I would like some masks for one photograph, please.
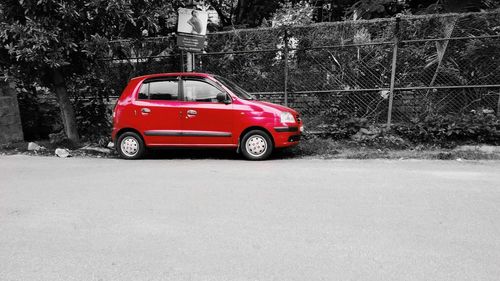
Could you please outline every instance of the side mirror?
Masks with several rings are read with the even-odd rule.
[[[226,94],[221,92],[222,93],[218,93],[216,97],[218,102],[220,103],[224,103],[227,104],[231,103],[231,101]]]

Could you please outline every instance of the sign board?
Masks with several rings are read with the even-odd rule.
[[[200,52],[203,50],[204,46],[205,38],[204,36],[200,36],[185,34],[177,34],[177,44],[180,49],[192,52]]]
[[[201,11],[194,9],[179,8],[178,13],[177,43],[177,44],[180,49],[185,50],[191,52],[201,52],[204,47],[206,32],[207,32],[208,12],[204,11]]]
[[[207,31],[208,12],[204,11],[201,11],[194,9],[179,8],[178,13],[178,27],[177,32],[182,33],[196,35],[205,36]]]

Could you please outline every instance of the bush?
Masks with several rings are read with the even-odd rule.
[[[49,134],[63,129],[62,121],[60,117],[60,112],[54,99],[47,98],[47,89],[34,84],[27,83],[20,81],[16,81],[17,85],[18,99],[24,137],[26,141],[31,141],[43,139],[48,139]]]
[[[368,120],[365,118],[353,116],[348,112],[342,108],[339,101],[330,101],[332,104],[330,108],[320,113],[319,116],[321,122],[322,123],[316,126],[323,132],[322,136],[338,140],[348,138],[354,135],[358,132],[360,128],[364,128],[368,127]]]
[[[320,130],[319,137],[337,140],[351,139],[364,146],[374,146],[398,148],[406,148],[410,143],[419,144],[438,144],[442,146],[453,146],[459,143],[477,143],[500,144],[500,120],[489,110],[472,111],[468,113],[443,115],[435,114],[430,114],[419,119],[413,119],[410,123],[392,125],[392,130],[388,131],[383,124],[372,124],[365,118],[354,116],[342,109],[341,101],[337,100],[332,103],[331,107],[320,114],[314,124]]]
[[[79,133],[83,141],[89,141],[102,144],[106,144],[110,137],[112,124],[111,117],[112,111],[109,102],[109,96],[116,96],[116,91],[112,89],[108,83],[102,79],[98,78],[99,76],[90,69],[87,74],[75,77],[68,86],[68,90],[74,98],[73,106],[75,110],[76,119]]]
[[[97,142],[105,145],[109,139],[112,125],[111,120],[111,107],[108,96],[116,96],[116,92],[110,87],[108,83],[95,74],[91,69],[87,69],[87,74],[76,75],[68,79],[67,85],[68,91],[73,102],[79,133],[83,141]],[[44,139],[48,139],[52,135],[57,135],[56,139],[65,139],[64,130],[57,101],[52,89],[41,86],[39,82],[28,79],[15,79],[24,136],[26,141],[32,141]]]
[[[75,111],[79,132],[83,140],[103,144],[107,144],[107,140],[111,133],[111,129],[112,125],[110,117],[111,110],[103,100],[97,99],[92,99],[88,101],[82,100],[78,100],[74,103]]]
[[[469,142],[480,143],[500,144],[500,121],[494,114],[474,111],[466,114],[448,115],[441,115],[433,114],[421,119],[414,119],[411,123],[402,125],[394,125],[393,129],[395,133],[412,141],[418,143],[465,143]]]

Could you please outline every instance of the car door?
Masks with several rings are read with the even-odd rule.
[[[232,146],[237,145],[237,137],[232,134],[233,124],[233,105],[230,103],[217,102],[217,94],[225,91],[207,78],[189,77],[183,77],[182,81],[183,95],[184,99],[182,103],[183,113],[182,123],[183,137],[182,135],[183,143],[191,145],[210,146]]]
[[[173,145],[181,143],[181,112],[179,96],[180,88],[179,77],[167,77],[165,78],[157,78],[144,81],[141,86],[135,102],[136,109],[135,112],[138,120],[138,124],[137,128],[141,128],[147,146],[156,146]]]

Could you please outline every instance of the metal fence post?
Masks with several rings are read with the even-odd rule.
[[[497,109],[497,117],[499,117],[500,119],[500,89],[498,94]]]
[[[189,72],[193,72],[193,66],[194,54],[190,52],[185,53],[187,54],[186,59],[187,67],[186,71]]]
[[[184,52],[182,49],[180,52],[181,56],[180,54],[180,72],[184,72],[185,71],[184,62]]]
[[[288,37],[288,33],[286,28],[285,27],[284,34],[284,57],[285,61],[284,66],[284,102],[285,106],[288,106],[288,58],[289,54]]]
[[[387,129],[390,129],[392,122],[393,101],[394,97],[395,79],[397,64],[397,56],[399,40],[399,29],[400,19],[401,18],[397,17],[396,22],[394,38],[393,54],[392,61],[392,67],[391,76],[389,102],[388,108],[387,125]]]

